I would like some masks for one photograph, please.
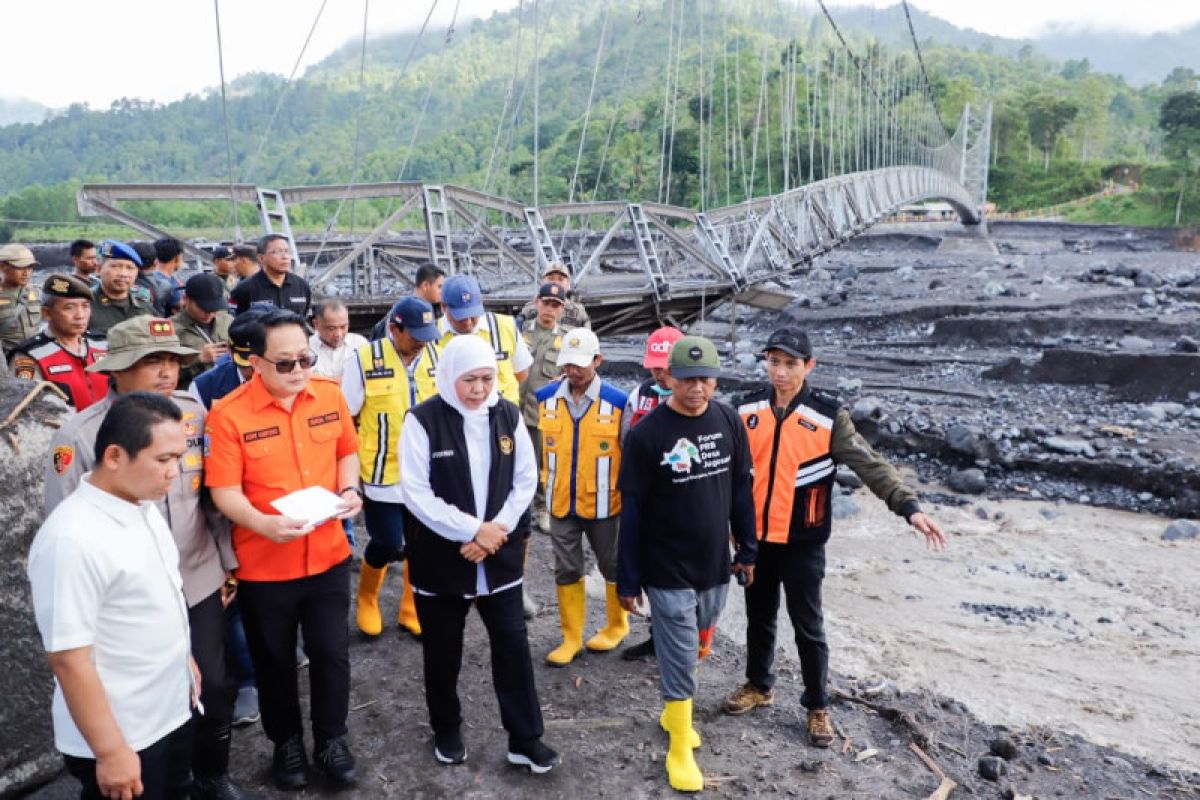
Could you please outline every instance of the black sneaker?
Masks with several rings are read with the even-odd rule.
[[[621,654],[622,659],[632,661],[655,657],[655,650],[653,637],[650,637],[644,642],[626,648]]]
[[[190,796],[195,800],[258,800],[259,795],[243,790],[234,783],[226,773],[225,775],[202,777],[196,777],[193,782]]]
[[[314,748],[314,763],[330,782],[338,786],[353,786],[357,780],[356,762],[344,737],[335,737]]]
[[[510,743],[507,759],[510,764],[528,767],[533,774],[545,774],[561,763],[561,758],[558,753],[547,746],[538,738],[519,746]]]
[[[308,784],[308,762],[304,749],[302,737],[297,735],[275,745],[272,772],[275,783],[278,788],[286,790],[304,789]]]
[[[434,739],[435,746],[434,751],[435,758],[441,763],[447,765],[454,765],[463,763],[467,757],[467,752],[459,730],[455,730],[441,734],[435,734]]]

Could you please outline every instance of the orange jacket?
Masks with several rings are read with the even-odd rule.
[[[828,399],[815,395],[806,386],[779,419],[772,407],[774,391],[770,389],[754,393],[743,399],[737,410],[747,430],[754,467],[754,495],[758,540],[774,543],[827,540],[830,531],[831,491],[837,471],[831,452],[832,432],[839,408]]]

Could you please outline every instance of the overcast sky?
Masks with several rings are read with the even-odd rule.
[[[57,108],[80,101],[102,109],[121,96],[169,101],[219,84],[214,7],[212,0],[1,0],[6,37],[2,50],[5,68],[0,69],[0,97],[25,97]],[[1144,33],[1175,30],[1200,21],[1200,3],[1192,0],[1060,0],[911,0],[910,4],[960,26],[1009,37],[1033,36],[1051,24],[1089,25]],[[261,71],[289,74],[323,0],[220,0],[226,80],[248,72]],[[362,34],[364,0],[325,0],[325,7],[302,64],[302,69]],[[368,35],[419,27],[433,0],[377,0],[369,5]],[[487,16],[494,10],[514,8],[518,0],[461,0],[460,18]],[[836,20],[836,7],[855,5],[893,6],[899,0],[826,0]],[[446,25],[456,0],[439,0],[433,24]],[[644,0],[647,9],[659,8],[662,0]],[[540,0],[543,9],[553,0]]]

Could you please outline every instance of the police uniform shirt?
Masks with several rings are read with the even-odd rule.
[[[36,287],[26,286],[0,290],[0,341],[7,352],[16,344],[36,334],[43,324],[40,311],[41,295]]]
[[[237,313],[242,313],[253,307],[272,306],[297,313],[306,318],[311,302],[311,288],[304,279],[291,272],[285,273],[283,282],[278,286],[271,281],[264,270],[260,270],[239,282],[231,294],[231,303],[235,305]]]
[[[91,317],[89,324],[89,331],[105,336],[108,330],[115,325],[136,316],[153,314],[153,308],[140,294],[131,290],[124,300],[113,300],[98,286],[94,292]]]
[[[171,400],[181,409],[187,448],[179,463],[180,472],[165,496],[155,504],[167,522],[179,552],[179,568],[183,581],[183,591],[190,608],[220,589],[226,570],[236,567],[227,524],[206,499],[202,502],[204,407],[185,391],[172,392]],[[111,392],[105,399],[68,418],[64,424],[51,438],[43,490],[43,511],[48,515],[79,485],[84,475],[94,467],[94,445],[101,424],[116,396]]]
[[[537,427],[540,414],[536,394],[537,390],[561,376],[561,368],[557,366],[557,360],[561,347],[561,339],[567,330],[558,324],[550,328],[544,328],[534,319],[526,322],[522,328],[522,336],[531,351],[533,360],[529,373],[521,386],[521,408],[525,424],[530,427]]]

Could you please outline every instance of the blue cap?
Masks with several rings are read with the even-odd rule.
[[[390,320],[400,325],[416,339],[422,342],[430,342],[439,339],[433,308],[429,303],[419,297],[411,296],[406,296],[397,301],[392,307],[389,313]]]
[[[106,259],[121,259],[130,261],[136,264],[139,268],[143,268],[143,261],[136,251],[130,246],[122,242],[115,240],[103,240],[98,249],[98,257]]]
[[[467,275],[454,275],[446,280],[442,289],[442,302],[446,306],[447,312],[456,322],[467,318],[484,316],[485,312],[482,302],[482,293],[476,279]]]

